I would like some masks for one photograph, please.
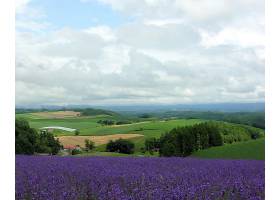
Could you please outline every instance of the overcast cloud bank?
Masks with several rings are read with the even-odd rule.
[[[257,102],[264,101],[264,44],[264,1],[246,0],[199,0],[98,0],[81,0],[80,3],[93,6],[97,3],[103,6],[108,6],[114,12],[128,19],[114,27],[109,23],[99,23],[93,12],[93,18],[98,23],[93,23],[84,28],[79,28],[68,26],[56,26],[55,21],[48,21],[48,11],[42,7],[34,6],[31,0],[18,0],[16,10],[16,105],[34,104],[49,105],[80,104],[100,105],[113,104],[155,104],[227,102]]]

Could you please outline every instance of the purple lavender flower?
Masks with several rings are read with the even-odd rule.
[[[166,199],[237,199],[264,199],[264,161],[244,160],[218,160],[187,158],[133,158],[93,157],[74,157],[16,156],[16,199],[52,199],[56,200],[69,199],[102,199],[125,200],[144,199],[157,200]]]

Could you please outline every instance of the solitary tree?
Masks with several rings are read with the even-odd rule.
[[[77,137],[80,133],[78,129],[76,131],[75,129],[75,134]]]

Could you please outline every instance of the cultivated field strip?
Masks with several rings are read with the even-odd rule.
[[[87,139],[94,142],[96,146],[97,145],[100,145],[108,143],[110,140],[114,140],[113,141],[121,138],[124,139],[130,139],[142,137],[144,136],[140,134],[113,134],[115,135],[97,136],[63,136],[57,137],[62,145],[65,146],[74,146],[78,145],[81,147],[85,147],[85,140]]]

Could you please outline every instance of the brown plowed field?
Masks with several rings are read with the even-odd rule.
[[[80,112],[70,111],[56,111],[54,112],[42,112],[32,113],[32,115],[45,118],[65,118],[74,117],[78,117],[82,114]]]
[[[124,139],[130,139],[139,137],[143,137],[143,135],[139,134],[114,134],[114,135],[96,136],[61,136],[57,137],[62,145],[65,146],[74,146],[79,145],[80,147],[84,147],[85,145],[85,139],[88,139],[94,142],[96,146],[104,144],[107,144],[110,140],[114,140],[113,141],[121,138]]]

